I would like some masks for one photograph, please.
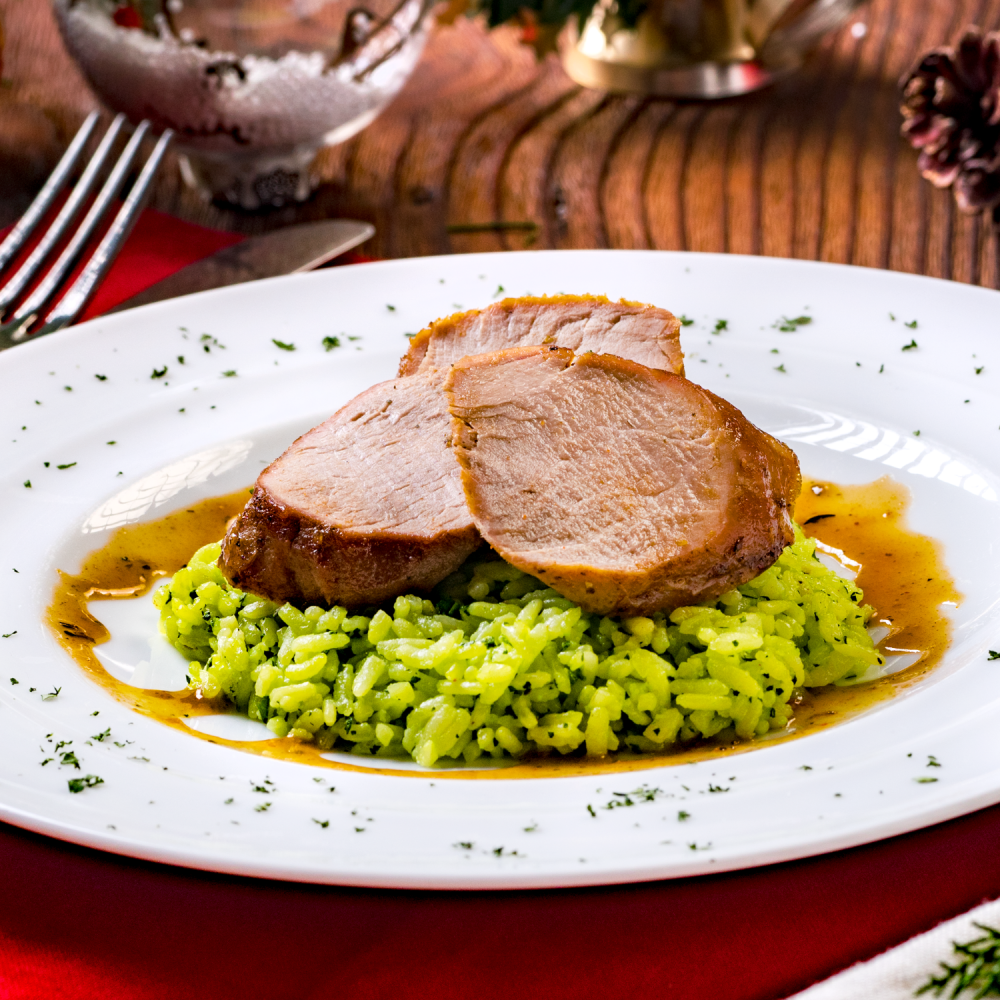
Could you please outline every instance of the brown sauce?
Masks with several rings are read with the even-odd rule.
[[[889,634],[878,646],[883,652],[918,651],[921,659],[904,671],[859,686],[804,691],[790,729],[755,742],[706,743],[696,747],[653,754],[620,753],[598,760],[579,757],[539,756],[500,767],[440,769],[432,772],[395,769],[390,760],[378,768],[325,759],[316,747],[288,738],[254,742],[234,741],[199,733],[185,726],[182,719],[226,710],[220,703],[204,701],[194,692],[149,691],[132,687],[106,673],[92,647],[108,640],[109,632],[87,609],[88,600],[130,598],[146,593],[157,579],[171,574],[183,566],[198,547],[221,538],[228,520],[243,508],[248,490],[201,502],[158,519],[117,529],[102,548],[90,554],[75,577],[62,572],[46,620],[65,649],[93,679],[131,708],[197,738],[267,757],[338,769],[426,778],[523,778],[623,772],[670,764],[723,758],[775,741],[800,737],[848,719],[912,686],[939,662],[950,641],[951,626],[940,605],[961,600],[944,565],[940,544],[907,528],[908,490],[887,476],[867,485],[843,486],[807,479],[794,514],[806,533],[861,564],[857,582],[876,611],[873,621],[887,626]]]

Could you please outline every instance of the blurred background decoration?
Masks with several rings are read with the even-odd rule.
[[[967,25],[978,24],[984,34],[1000,29],[1000,0],[868,0],[835,31],[823,37],[799,70],[779,75],[772,85],[738,98],[694,102],[583,88],[565,74],[557,51],[540,58],[523,41],[533,23],[529,17],[487,31],[487,17],[453,16],[453,24],[430,31],[423,55],[404,86],[372,123],[340,144],[321,148],[309,172],[320,182],[310,199],[265,211],[245,211],[208,199],[182,181],[174,152],[156,182],[150,205],[151,245],[163,216],[247,236],[314,219],[346,217],[369,221],[377,229],[363,253],[381,258],[518,249],[609,247],[758,254],[859,264],[1000,287],[1000,231],[984,212],[961,212],[950,189],[939,189],[920,176],[917,154],[900,134],[900,80],[934,47],[957,43]],[[12,223],[26,207],[87,113],[102,105],[62,42],[50,1],[0,0],[5,37],[0,95],[0,225]],[[991,125],[965,96],[960,111],[935,105],[935,129],[950,117],[987,139]],[[131,239],[142,242],[143,223]]]
[[[492,26],[516,19],[524,26],[526,37],[540,53],[555,48],[560,33],[563,65],[570,78],[585,86],[613,92],[692,98],[723,98],[750,92],[768,84],[777,76],[799,67],[805,55],[826,35],[837,28],[863,0],[480,0]],[[463,0],[475,8],[477,0]]]
[[[958,208],[969,215],[992,210],[994,223],[1000,221],[1000,32],[985,33],[975,26],[966,29],[956,44],[936,47],[925,54],[902,82],[902,133],[919,152],[917,165],[923,176],[938,188],[951,188]]]
[[[343,142],[369,124],[405,83],[423,50],[430,0],[364,0],[364,6],[344,0],[52,0],[65,45],[104,104],[135,122],[147,117],[158,131],[168,127],[175,130],[184,180],[208,197],[249,210],[305,200],[317,182],[310,166],[319,148]]]

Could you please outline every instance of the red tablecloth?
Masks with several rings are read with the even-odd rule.
[[[776,1000],[1000,893],[1000,806],[916,833],[824,857],[736,873],[648,884],[578,890],[498,893],[389,892],[307,886],[208,874],[125,859],[62,843],[0,824],[0,999],[88,1000],[349,998],[353,1000],[487,1000],[634,997],[680,1000]],[[89,311],[92,316],[185,264],[234,241],[234,236],[193,227],[147,211]]]

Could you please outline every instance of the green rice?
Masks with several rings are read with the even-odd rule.
[[[446,758],[463,761],[550,752],[602,755],[614,750],[653,751],[712,737],[750,739],[787,727],[799,689],[857,682],[882,661],[865,627],[874,609],[862,604],[862,591],[817,560],[814,542],[797,530],[795,542],[765,572],[710,604],[679,608],[666,615],[617,619],[589,613],[491,553],[474,557],[437,589],[432,600],[409,594],[371,615],[350,614],[343,608],[281,606],[230,587],[217,567],[220,544],[206,545],[154,597],[166,638],[189,659],[190,686],[206,698],[222,698],[278,735],[381,757],[411,757],[424,767]]]

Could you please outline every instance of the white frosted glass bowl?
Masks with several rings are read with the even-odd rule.
[[[124,112],[134,123],[148,117],[157,129],[174,129],[185,179],[210,197],[251,210],[307,198],[314,184],[309,167],[319,148],[343,142],[371,122],[404,84],[424,47],[427,0],[365,0],[365,6],[346,0],[135,0],[131,5],[108,0],[52,0],[64,42],[100,98],[113,110]]]

